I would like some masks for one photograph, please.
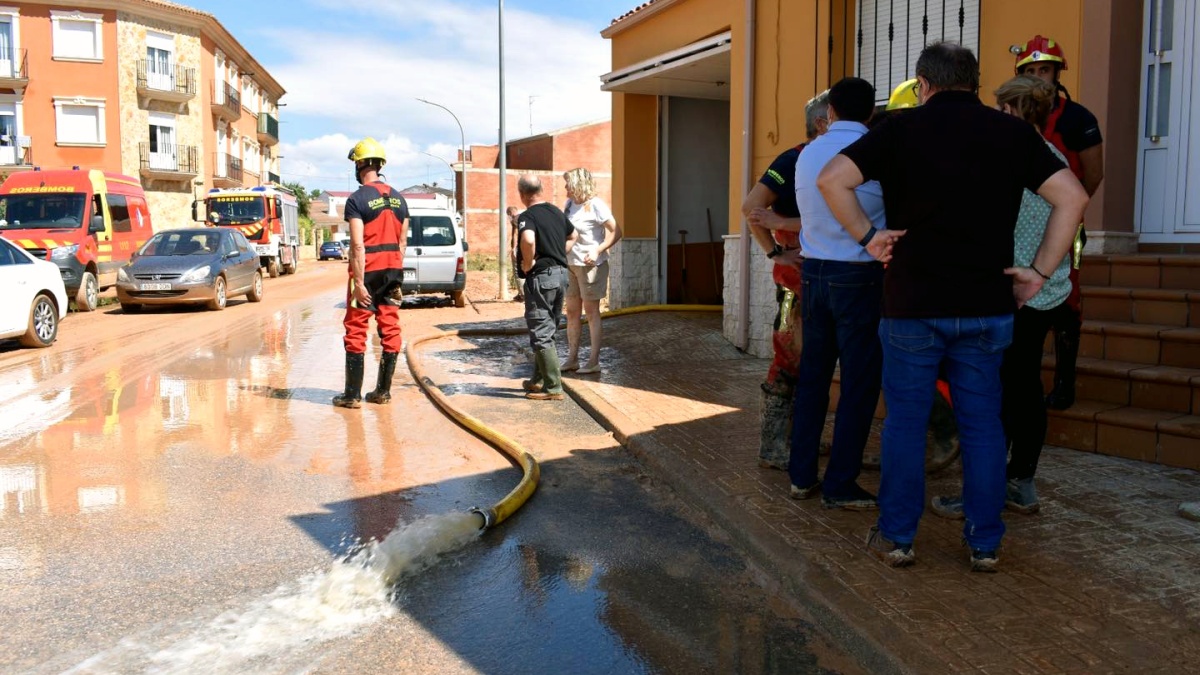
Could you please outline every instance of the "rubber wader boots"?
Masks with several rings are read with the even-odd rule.
[[[542,375],[542,391],[528,392],[525,397],[533,400],[560,400],[564,398],[561,382],[561,374],[558,356],[554,348],[539,350],[537,357],[538,362]]]
[[[762,401],[760,417],[761,427],[761,435],[759,457],[760,467],[787,470],[791,448],[791,423],[793,400],[791,392],[784,395],[773,392],[769,392],[764,389],[762,393]]]
[[[366,394],[365,399],[369,402],[375,404],[388,404],[391,399],[390,389],[398,357],[398,353],[384,352],[381,359],[375,390]]]
[[[345,368],[345,392],[333,398],[333,406],[348,408],[359,408],[361,404],[361,391],[364,374],[364,354],[346,353]]]
[[[1063,330],[1056,330],[1054,339],[1055,347],[1055,370],[1054,387],[1046,399],[1046,407],[1057,410],[1064,410],[1071,407],[1074,403],[1075,397],[1076,363],[1080,339],[1080,328],[1071,326]]]
[[[543,360],[539,353],[535,357],[534,371],[530,379],[522,381],[522,387],[527,392],[539,392],[543,391],[545,378]]]

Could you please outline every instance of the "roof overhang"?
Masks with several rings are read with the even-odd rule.
[[[730,100],[731,50],[731,32],[727,31],[602,76],[602,91],[719,100]]]

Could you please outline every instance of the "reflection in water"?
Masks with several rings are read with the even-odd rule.
[[[69,364],[70,358],[46,358],[6,374],[0,388],[0,416],[7,421],[0,433],[0,515],[59,514],[89,514],[121,508],[156,510],[163,506],[166,490],[157,461],[165,449],[181,441],[218,455],[245,454],[254,459],[271,458],[290,435],[277,406],[254,392],[261,387],[285,390],[291,367],[287,353],[292,344],[292,312],[281,311],[258,322],[231,327],[196,348],[184,350],[154,373],[155,360],[131,357],[104,370],[89,370],[86,363]],[[37,392],[36,381],[54,376],[67,363],[80,372],[67,388]]]

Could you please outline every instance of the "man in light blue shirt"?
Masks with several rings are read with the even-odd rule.
[[[803,254],[803,342],[794,397],[792,448],[789,464],[792,498],[808,499],[821,490],[826,508],[875,509],[875,497],[857,485],[864,450],[879,397],[882,357],[877,333],[882,295],[883,267],[864,247],[885,224],[882,191],[877,182],[866,183],[856,190],[858,201],[874,226],[862,241],[855,241],[832,214],[817,186],[817,178],[824,166],[843,149],[865,135],[874,106],[875,91],[871,84],[859,78],[846,78],[831,87],[829,98],[831,124],[826,134],[809,144],[796,162],[796,199],[803,224],[799,237]],[[833,373],[840,361],[840,390],[831,453],[823,481],[818,481],[818,450],[826,416]]]

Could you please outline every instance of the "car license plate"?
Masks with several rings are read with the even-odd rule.
[[[145,291],[164,291],[171,290],[172,286],[170,283],[142,283],[140,286],[140,290]]]
[[[403,280],[406,282],[416,282],[416,274],[415,270],[405,269],[403,273]]]

